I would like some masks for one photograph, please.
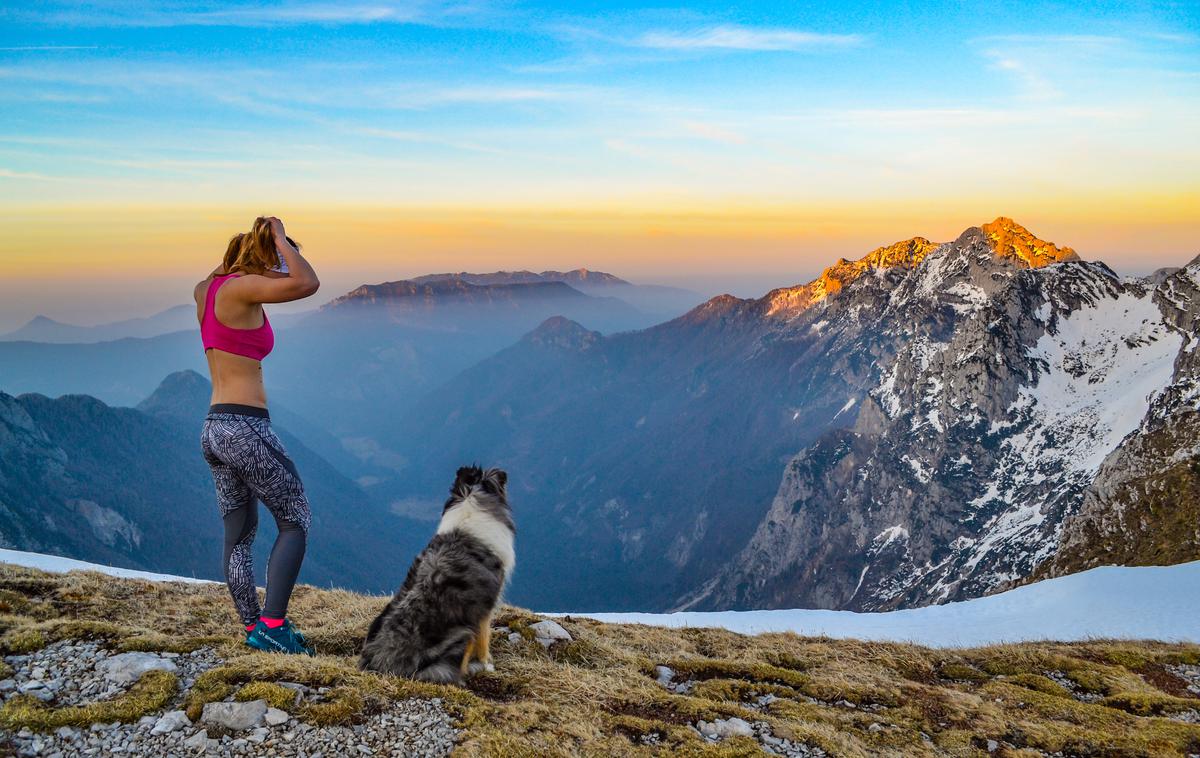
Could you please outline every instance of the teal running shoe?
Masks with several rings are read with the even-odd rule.
[[[282,626],[272,629],[260,620],[248,635],[245,644],[250,647],[265,652],[292,654],[315,655],[315,651],[304,636],[290,621],[286,620]]]

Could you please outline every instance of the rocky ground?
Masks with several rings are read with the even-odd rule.
[[[715,629],[669,629],[535,615],[513,607],[502,610],[492,631],[495,670],[479,670],[461,687],[437,686],[360,672],[355,659],[364,631],[385,599],[301,586],[291,611],[319,652],[316,657],[267,655],[246,649],[222,586],[161,584],[83,574],[56,576],[0,564],[0,757],[15,756],[416,756],[735,756],[772,755],[808,758],[888,756],[1002,756],[1006,758],[1089,756],[1200,758],[1200,646],[1143,642],[1038,643],[956,650],[807,638],[785,633],[750,637]],[[193,636],[166,635],[162,629],[186,629]]]
[[[157,756],[181,754],[307,756],[311,758],[346,755],[415,756],[447,756],[459,735],[440,698],[401,700],[351,726],[314,726],[268,704],[265,699],[238,701],[232,694],[219,701],[206,703],[195,723],[182,708],[199,675],[224,663],[210,646],[189,653],[161,652],[111,652],[95,641],[58,641],[29,654],[4,656],[10,676],[0,681],[0,694],[5,701],[22,696],[33,697],[51,707],[102,704],[124,695],[146,673],[159,670],[178,676],[179,692],[162,711],[144,715],[135,721],[96,722],[85,727],[65,725],[43,733],[24,727],[13,733],[0,731],[0,743],[7,743],[18,756]],[[291,705],[328,702],[329,688],[277,681],[276,686],[294,692]]]

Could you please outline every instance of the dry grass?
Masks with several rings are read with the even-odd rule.
[[[497,672],[471,677],[468,690],[434,686],[358,672],[354,657],[369,622],[384,600],[345,592],[299,587],[291,611],[322,655],[313,658],[273,656],[252,652],[240,644],[240,627],[222,586],[158,584],[79,573],[59,576],[0,565],[0,653],[26,652],[63,638],[96,638],[115,650],[188,650],[214,644],[226,663],[200,677],[184,705],[195,716],[206,702],[223,698],[264,699],[314,724],[354,723],[400,697],[442,697],[465,733],[458,751],[467,756],[654,755],[759,755],[755,741],[745,738],[709,746],[690,727],[696,720],[732,717],[769,723],[774,735],[817,746],[836,756],[917,755],[984,756],[989,739],[1003,745],[994,755],[1179,756],[1200,753],[1200,727],[1164,717],[1200,705],[1164,668],[1167,664],[1200,662],[1200,646],[1098,641],[1072,644],[1042,643],[953,650],[770,634],[751,638],[722,630],[610,625],[584,619],[561,619],[575,640],[546,650],[529,640],[515,646],[499,633],[493,643]],[[21,697],[0,707],[0,727],[46,729],[62,724],[135,719],[173,698],[176,684],[151,676],[125,697],[92,711],[90,707],[51,709]],[[665,664],[696,685],[689,696],[671,693],[653,681],[654,666]],[[298,705],[279,681],[331,688],[326,702]],[[534,615],[510,607],[496,621],[528,637]],[[752,707],[759,696],[776,697],[763,711]],[[1081,702],[1075,693],[1093,695],[1099,702]],[[182,630],[186,637],[163,635],[163,630]]]

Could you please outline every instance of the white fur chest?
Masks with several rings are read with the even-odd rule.
[[[471,495],[450,509],[443,515],[436,534],[445,534],[455,531],[464,532],[482,543],[500,559],[507,579],[515,566],[515,554],[513,533],[507,526],[489,513],[476,502],[475,495]]]

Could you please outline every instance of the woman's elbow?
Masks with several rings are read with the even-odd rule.
[[[311,296],[317,292],[320,286],[320,281],[314,277],[309,280],[305,281],[301,288],[302,297],[307,297]]]

